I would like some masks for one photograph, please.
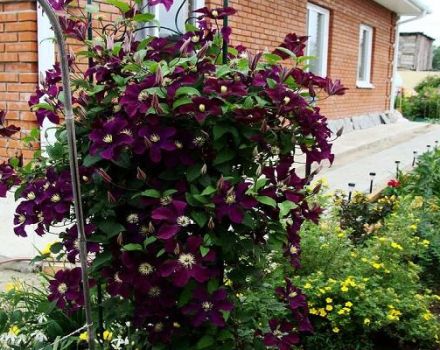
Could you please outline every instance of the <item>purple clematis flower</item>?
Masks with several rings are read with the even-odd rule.
[[[308,39],[308,36],[298,36],[294,33],[291,33],[286,35],[284,41],[280,46],[280,47],[285,48],[289,50],[295,54],[298,57],[304,56],[304,50],[306,46],[306,43]],[[290,57],[288,54],[278,49],[276,49],[273,53],[281,57],[281,58],[286,59]]]
[[[192,316],[192,324],[196,327],[200,327],[204,322],[209,322],[218,327],[225,327],[225,321],[222,312],[232,311],[233,307],[233,304],[227,301],[227,293],[225,289],[220,289],[211,294],[208,293],[204,287],[198,287],[193,294],[193,299],[189,304],[182,308],[182,312],[183,314]]]
[[[177,132],[175,128],[170,127],[166,127],[160,126],[158,122],[155,122],[140,129],[138,133],[138,138],[136,141],[134,148],[134,152],[138,154],[143,154],[148,149],[150,160],[155,163],[159,163],[161,161],[163,152],[166,151],[170,152],[176,150],[177,147],[175,142],[174,137]]]
[[[102,276],[106,279],[106,288],[108,293],[113,297],[117,296],[121,296],[125,298],[129,298],[133,292],[133,287],[130,281],[123,280],[120,275],[124,273],[124,267],[114,263],[112,266],[104,267],[101,272]]]
[[[247,93],[246,85],[240,80],[228,80],[222,79],[210,78],[205,81],[205,84],[203,90],[204,94],[212,94],[216,96],[224,97],[224,98],[233,96],[244,97]]]
[[[237,109],[234,111],[235,115],[235,119],[240,122],[246,124],[251,124],[258,123],[262,121],[266,118],[266,114],[267,112],[264,108],[260,108],[257,107],[250,109]]]
[[[69,262],[74,263],[76,262],[76,258],[79,254],[79,245],[78,230],[77,225],[75,225],[68,229],[63,236],[63,244],[67,251],[67,258]],[[86,245],[88,253],[97,253],[100,251],[100,247],[98,243],[94,242],[87,242]],[[91,224],[85,224],[85,232],[87,237],[91,236],[96,229],[95,225]]]
[[[126,120],[120,117],[115,117],[99,125],[95,125],[94,128],[89,135],[89,137],[92,142],[90,149],[90,153],[93,155],[99,154],[103,158],[109,160],[116,160],[123,148],[133,143],[133,139],[132,132],[128,123]]]
[[[295,328],[293,324],[287,321],[282,320],[273,319],[269,321],[270,331],[264,335],[264,344],[270,347],[274,347],[280,350],[290,350],[296,345],[300,344],[300,339],[299,335],[295,332]]]
[[[215,258],[215,254],[213,251],[209,251],[206,255],[202,257],[200,251],[200,246],[202,245],[203,239],[199,236],[190,236],[187,241],[185,249],[180,250],[178,245],[176,249],[180,252],[176,259],[165,261],[159,269],[160,275],[163,277],[172,277],[173,284],[178,287],[184,287],[189,281],[192,278],[201,283],[206,282],[211,277],[212,273],[207,267],[202,265],[205,262],[212,262]]]
[[[222,220],[226,216],[234,223],[239,224],[243,222],[245,209],[250,209],[258,204],[257,200],[245,194],[250,185],[249,183],[240,183],[234,187],[228,182],[224,182],[219,190],[219,194],[213,197],[213,201],[216,206],[216,213],[218,220]]]
[[[173,4],[174,0],[148,0],[148,6],[155,6],[160,4],[164,5],[167,11],[169,11],[171,8]]]
[[[194,97],[192,100],[193,104],[186,104],[179,108],[178,112],[181,114],[191,113],[194,114],[195,119],[200,123],[204,122],[208,116],[218,116],[222,114],[222,110],[220,106],[221,105],[221,101],[215,98],[211,99],[204,97]]]
[[[142,82],[138,84],[134,84],[127,86],[124,95],[120,100],[120,104],[128,115],[128,116],[132,117],[145,115],[149,109],[152,105],[153,94],[148,92],[146,89],[156,86],[156,75],[148,75]]]
[[[6,163],[2,163],[1,165],[0,163],[0,198],[5,198],[8,190],[15,185],[19,185],[20,181],[13,167],[10,165]]]
[[[0,111],[0,136],[9,138],[21,130],[20,127],[17,127],[13,125],[6,125],[6,112],[4,111]]]
[[[121,261],[124,268],[119,274],[120,279],[124,282],[131,284],[135,291],[138,291],[144,293],[148,292],[153,285],[157,279],[157,268],[158,262],[154,261],[150,258],[131,252],[124,252],[121,257]]]
[[[183,228],[188,226],[193,223],[189,217],[185,216],[185,212],[187,205],[185,202],[177,200],[173,200],[169,206],[164,207],[160,207],[153,210],[151,215],[152,219],[157,221],[160,225],[160,226],[157,232],[157,237],[164,240],[167,240],[175,236]]]
[[[290,279],[286,278],[286,287],[280,287],[276,288],[276,292],[277,296],[281,299],[281,301],[285,302],[291,310],[295,310],[301,308],[307,308],[307,301],[306,297],[299,288],[296,288],[292,283]]]
[[[199,13],[206,17],[213,19],[222,19],[228,16],[233,16],[236,12],[235,8],[229,7],[219,8],[209,9],[208,7],[204,7],[200,9],[199,9],[194,12]]]
[[[54,279],[49,282],[49,291],[48,300],[56,302],[58,308],[72,312],[80,309],[84,302],[83,294],[81,284],[81,268],[61,270],[55,274]]]

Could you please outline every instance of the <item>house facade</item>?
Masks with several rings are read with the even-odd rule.
[[[401,34],[400,32],[399,45],[398,68],[402,70],[423,71],[428,71],[432,70],[433,56],[433,44],[435,39],[421,32],[406,32]]]
[[[239,12],[229,20],[233,30],[232,43],[244,45],[252,50],[272,50],[282,41],[287,33],[295,32],[300,35],[309,35],[307,54],[316,58],[310,65],[310,70],[317,74],[341,80],[349,89],[345,96],[321,101],[323,112],[329,119],[348,118],[367,114],[379,115],[391,110],[395,53],[397,23],[401,15],[418,16],[426,9],[415,0],[264,0],[230,0],[229,4]],[[0,110],[6,110],[9,122],[21,127],[24,132],[36,127],[35,116],[29,111],[27,100],[34,90],[39,78],[39,72],[43,72],[55,62],[55,50],[52,42],[46,39],[51,37],[50,25],[37,7],[35,0],[0,0]],[[156,14],[164,26],[173,26],[174,16],[183,1],[187,1],[178,22],[182,25],[193,9],[204,6],[217,7],[223,5],[223,0],[175,0],[175,4],[170,13],[165,12],[162,6],[155,7]],[[0,160],[22,151],[25,158],[30,158],[33,151],[24,149],[18,140],[0,140]],[[117,16],[113,7],[99,0],[99,15],[107,22],[113,22]],[[167,35],[161,30],[149,29],[160,35]]]

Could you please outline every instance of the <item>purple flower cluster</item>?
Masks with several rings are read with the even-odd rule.
[[[66,170],[59,173],[55,168],[49,167],[46,171],[45,176],[28,182],[21,193],[21,201],[16,210],[14,221],[15,226],[14,231],[17,236],[27,237],[26,227],[30,225],[36,225],[35,232],[40,236],[44,235],[46,230],[51,224],[62,221],[70,216],[72,201],[73,197],[71,183],[70,172]]]
[[[5,198],[8,190],[15,185],[17,185],[21,182],[17,174],[12,166],[4,162],[0,165],[0,198]]]
[[[229,51],[230,63],[220,64],[222,35],[228,40],[231,28],[218,29],[213,23],[235,13],[233,8],[199,9],[199,26],[177,38],[154,38],[139,42],[129,25],[120,37],[109,34],[99,42],[87,43],[93,63],[85,74],[85,80],[94,79],[90,87],[84,85],[75,95],[75,105],[78,110],[78,142],[82,161],[96,163],[96,181],[90,182],[93,170],[83,168],[86,185],[84,191],[87,235],[102,238],[99,243],[87,241],[87,252],[106,257],[91,265],[95,274],[101,276],[109,296],[128,300],[134,308],[133,317],[136,325],[147,330],[150,344],[165,344],[172,349],[175,337],[203,333],[206,326],[227,327],[229,312],[241,306],[229,303],[228,296],[236,293],[234,284],[226,286],[223,277],[243,276],[242,265],[244,260],[251,267],[253,256],[248,256],[241,243],[265,246],[273,234],[283,232],[283,253],[293,269],[300,267],[300,227],[307,220],[317,222],[322,209],[310,202],[306,186],[310,181],[295,170],[295,153],[301,150],[310,162],[334,161],[326,119],[313,103],[320,94],[341,95],[347,90],[338,82],[277,63],[267,63],[262,53],[253,54],[240,46]],[[36,232],[42,236],[49,225],[71,217],[72,198],[70,176],[68,171],[49,168],[44,175],[29,182],[23,189],[15,218],[15,234],[26,237],[26,227],[36,224]],[[268,333],[261,331],[259,340],[269,347],[288,349],[300,343],[301,334],[312,332],[305,295],[286,278],[286,286],[275,290],[276,295],[286,306],[285,318],[271,320]],[[58,98],[61,89],[59,65],[46,74],[45,83],[30,100],[41,124],[46,118],[58,123],[62,103]],[[78,269],[58,272],[50,287],[50,298],[63,308],[74,309],[82,304]],[[290,33],[274,54],[283,59],[303,55],[307,38]],[[75,263],[78,255],[78,231],[74,225],[61,236],[68,260]],[[85,38],[84,23],[65,17],[63,27],[68,35],[81,40]],[[15,177],[6,167],[0,168],[2,178],[10,186]],[[148,0],[148,6],[163,5],[169,11],[173,0]],[[123,13],[126,22],[138,13],[137,7]],[[58,2],[54,6],[63,7],[64,3]]]
[[[4,137],[9,138],[21,130],[20,128],[14,125],[6,125],[6,112],[0,110],[0,137]]]

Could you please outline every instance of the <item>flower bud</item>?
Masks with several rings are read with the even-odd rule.
[[[215,223],[213,217],[210,217],[208,223],[208,227],[211,231],[212,230],[215,228]]]
[[[104,169],[100,168],[96,170],[97,174],[102,177],[105,182],[110,183],[112,182],[112,179]]]
[[[118,245],[121,246],[123,245],[123,234],[122,232],[118,234],[117,239],[117,241],[116,239]]]
[[[205,175],[207,172],[207,164],[205,163],[202,167],[200,171],[201,175]]]
[[[220,190],[224,187],[225,181],[223,176],[223,174],[217,182],[217,189]]]
[[[262,166],[263,165],[259,164],[256,170],[256,176],[260,176],[262,173]]]
[[[145,172],[139,167],[137,167],[137,172],[136,177],[138,180],[145,181],[147,178],[147,176]]]
[[[111,192],[112,191],[107,191],[107,198],[108,202],[113,204],[117,202],[116,198],[115,198]]]

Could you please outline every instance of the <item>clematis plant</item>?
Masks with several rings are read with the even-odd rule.
[[[312,201],[314,192],[307,187],[311,179],[295,160],[302,156],[314,163],[333,160],[330,142],[331,132],[315,101],[321,94],[340,95],[346,90],[340,83],[305,72],[302,66],[306,38],[291,34],[271,53],[254,53],[241,46],[229,47],[227,58],[222,55],[224,39],[229,40],[230,28],[218,29],[218,20],[236,13],[232,8],[196,9],[197,25],[188,24],[186,34],[171,38],[142,37],[136,32],[140,22],[153,16],[136,3],[132,6],[112,0],[121,13],[115,33],[95,33],[93,40],[85,40],[88,19],[68,14],[76,11],[69,2],[54,1],[53,8],[66,10],[62,18],[67,36],[81,41],[88,49],[79,54],[89,57],[90,65],[85,72],[72,75],[84,208],[87,224],[88,249],[94,292],[99,286],[107,292],[99,306],[104,306],[105,321],[133,321],[151,349],[258,349],[266,347],[284,349],[300,344],[302,337],[311,332],[306,297],[288,278],[300,264],[300,227],[305,220],[317,221],[322,209]],[[58,222],[72,226],[59,236],[62,242],[59,255],[74,263],[78,256],[77,232],[72,214],[72,191],[67,159],[65,127],[60,123],[55,134],[56,142],[24,168],[0,165],[0,196],[20,182],[14,233],[24,237],[32,231],[44,236]],[[57,123],[62,119],[61,76],[56,64],[29,103],[41,124],[45,119]],[[81,285],[77,268],[58,272],[50,286],[49,299],[69,313],[81,313]],[[273,314],[247,314],[243,307],[247,293],[263,287],[274,305]],[[269,260],[276,253],[286,262],[277,266],[278,284],[261,284],[267,276],[275,271]],[[149,0],[148,5],[171,7],[173,0]],[[16,130],[12,127],[2,127],[4,135]],[[262,297],[254,303],[263,305],[268,299]],[[72,73],[76,60],[71,56]]]

